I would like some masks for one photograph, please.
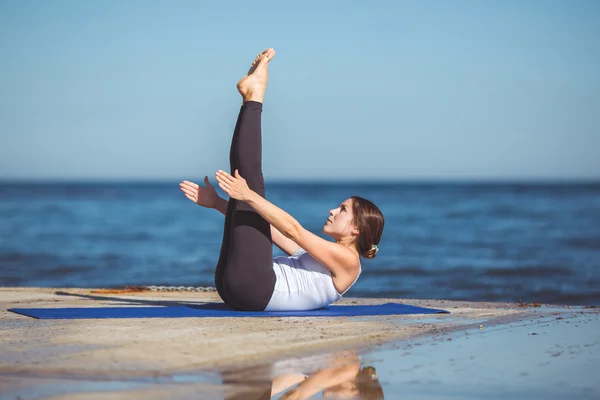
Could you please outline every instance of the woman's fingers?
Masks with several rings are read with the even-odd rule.
[[[220,176],[217,176],[217,181],[221,187],[223,185],[231,186],[232,184],[233,183]]]
[[[198,193],[198,189],[189,186],[181,185],[180,184],[180,188],[183,192],[191,194],[194,194]]]
[[[195,183],[190,181],[184,180],[180,185],[188,186],[196,189],[200,186],[199,185]]]
[[[208,188],[209,189],[213,189],[213,187],[210,182],[207,175],[206,177],[205,175],[204,182],[206,186],[206,187],[201,186],[193,182],[185,180],[180,183],[180,188],[183,190],[192,191],[190,192],[196,193],[200,191]]]
[[[216,178],[219,185],[222,189],[226,191],[231,189],[232,185],[232,182],[228,180],[223,176],[221,174],[217,173]]]
[[[182,189],[184,195],[191,200],[195,201],[193,202],[197,201],[198,197],[198,196],[197,192],[187,191]]]
[[[185,194],[185,197],[194,202],[198,201],[197,200],[196,198],[188,194]]]
[[[238,169],[234,170],[235,177],[230,174],[226,172],[221,170],[217,171],[217,177],[221,177],[224,181],[228,182],[231,184],[243,185],[245,183],[245,179],[241,176]]]
[[[194,200],[197,199],[198,193],[197,191],[191,190],[186,188],[180,187],[180,188],[185,196],[189,198]]]
[[[239,199],[240,194],[241,195],[242,191],[240,187],[240,180],[233,177],[229,174],[224,171],[220,170],[216,174],[216,178],[219,185],[229,196]]]
[[[218,170],[215,175],[218,181],[225,181],[227,178],[227,173],[223,171],[219,170]]]
[[[217,181],[220,183],[225,182],[230,184],[234,182],[229,178],[225,172],[221,171],[217,171],[216,176]]]
[[[234,181],[234,177],[225,171],[220,170],[218,171],[217,172],[217,176],[221,176],[222,178],[232,182]]]
[[[198,192],[199,188],[198,186],[194,187],[194,186],[184,184],[180,184],[180,188],[182,191],[193,192]]]
[[[181,190],[185,193],[184,194],[193,196],[197,196],[198,191],[197,190],[193,190],[188,188],[183,188],[182,186]]]
[[[240,200],[243,198],[244,191],[246,186],[245,182],[237,172],[238,177],[234,177],[224,171],[220,170],[216,172],[216,178],[219,185],[230,197]]]
[[[232,195],[232,191],[231,187],[223,183],[219,183],[219,185],[227,194],[231,196]]]

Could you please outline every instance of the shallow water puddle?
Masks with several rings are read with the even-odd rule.
[[[562,398],[594,399],[600,397],[600,384],[596,378],[600,357],[600,313],[596,310],[547,313],[515,322],[474,329],[457,331],[388,344],[361,351],[340,351],[283,359],[272,363],[217,371],[200,371],[191,373],[104,380],[92,377],[70,378],[55,376],[0,375],[0,383],[11,383],[12,390],[2,391],[1,399],[61,398],[65,399],[120,398],[125,395],[129,398],[160,399],[283,399],[294,394],[304,398],[340,398],[373,399],[383,396],[387,399],[470,399],[493,398],[545,399]]]
[[[553,316],[475,330],[459,332],[413,343],[399,343],[384,346],[367,354],[362,358],[378,366],[386,395],[390,393],[395,398],[520,398],[524,399],[549,398],[597,398],[600,394],[600,384],[597,379],[597,368],[600,363],[600,313],[572,314]]]

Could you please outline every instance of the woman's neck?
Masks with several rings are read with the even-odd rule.
[[[356,240],[350,240],[343,238],[338,240],[337,239],[336,243],[344,246],[350,249],[360,258],[358,250],[356,246]]]

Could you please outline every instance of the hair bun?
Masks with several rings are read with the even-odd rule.
[[[376,370],[375,368],[371,366],[367,366],[367,367],[362,368],[360,372],[362,372],[364,376],[371,380],[373,380],[377,379],[377,375]]]
[[[379,250],[378,246],[374,244],[373,244],[370,249],[363,253],[363,257],[370,259],[375,258],[376,255]]]

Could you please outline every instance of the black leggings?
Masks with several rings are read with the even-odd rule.
[[[222,244],[215,274],[215,286],[222,300],[234,309],[260,312],[265,309],[272,295],[276,280],[272,265],[272,240],[269,223],[246,203],[230,198],[226,212]],[[236,168],[245,180],[250,188],[261,196],[265,198],[265,188],[262,170],[262,154],[261,123],[262,103],[249,101],[242,105],[232,139],[230,154],[230,173],[233,175]]]

